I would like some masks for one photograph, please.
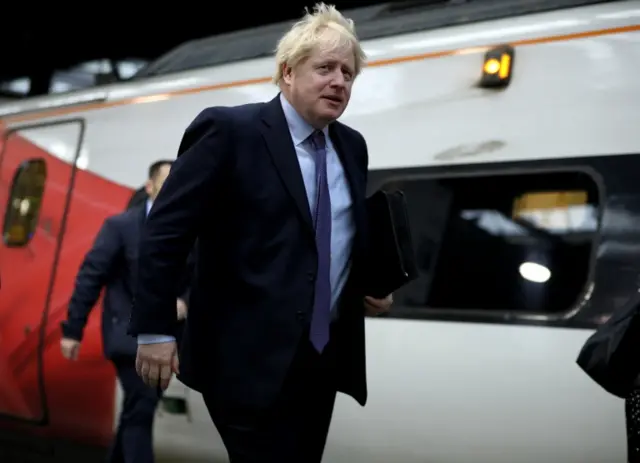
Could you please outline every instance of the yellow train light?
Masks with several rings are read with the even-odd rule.
[[[514,57],[514,48],[508,45],[502,45],[494,48],[487,51],[484,57],[482,72],[482,76],[479,85],[483,88],[503,88],[509,85],[512,73]]]

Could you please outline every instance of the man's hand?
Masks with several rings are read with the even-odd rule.
[[[393,302],[393,298],[392,293],[383,299],[376,299],[367,295],[364,299],[365,314],[368,316],[378,316],[388,312]]]
[[[187,314],[187,310],[188,310],[186,302],[182,299],[178,298],[177,301],[177,314],[178,320],[182,320],[186,318]]]
[[[66,359],[71,360],[77,360],[79,353],[80,346],[80,342],[74,339],[66,338],[62,338],[60,342],[60,346],[61,348],[62,354]]]
[[[179,369],[179,365],[177,353],[177,346],[175,341],[170,342],[147,344],[139,344],[137,349],[136,368],[137,373],[143,380],[145,384],[155,389],[159,384],[163,391],[167,389],[173,373],[178,373]]]

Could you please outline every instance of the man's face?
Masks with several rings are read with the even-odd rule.
[[[312,125],[316,128],[321,128],[334,121],[340,117],[346,108],[350,98],[352,86],[355,76],[355,58],[353,50],[350,46],[341,49],[329,50],[317,49],[308,58],[297,65],[295,69],[286,68],[283,75],[284,81],[288,88],[288,97],[298,112]]]
[[[170,170],[170,164],[163,164],[158,170],[154,178],[148,180],[146,184],[146,190],[149,197],[152,201],[156,198],[161,188],[169,174]]]

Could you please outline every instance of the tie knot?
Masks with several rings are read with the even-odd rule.
[[[310,136],[311,141],[314,146],[316,150],[321,150],[325,149],[326,143],[325,136],[323,132],[319,130],[315,130]]]

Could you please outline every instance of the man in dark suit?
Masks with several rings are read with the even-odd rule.
[[[172,172],[151,211],[140,245],[138,284],[129,332],[138,337],[137,371],[148,384],[166,388],[174,370],[184,382],[201,393],[233,463],[258,462],[320,463],[338,390],[348,394],[364,406],[366,399],[364,314],[376,315],[389,310],[391,296],[378,301],[365,295],[366,276],[375,260],[368,257],[376,251],[368,249],[365,205],[368,159],[367,146],[361,134],[337,121],[350,99],[351,88],[365,57],[353,31],[353,25],[334,8],[320,4],[283,38],[276,53],[278,71],[274,79],[282,92],[270,102],[232,107],[214,107],[203,110],[185,131]],[[198,243],[196,274],[192,287],[189,313],[178,362],[174,361],[176,350],[172,295],[183,262],[197,237]]]
[[[103,304],[102,321],[103,346],[105,355],[114,365],[124,392],[124,397],[117,434],[110,452],[110,461],[128,463],[150,463],[154,461],[152,442],[152,430],[154,414],[160,397],[157,389],[147,386],[135,372],[136,339],[127,333],[138,254],[138,241],[147,213],[169,173],[172,161],[158,161],[150,167],[148,180],[145,186],[148,200],[120,214],[107,218],[97,236],[91,249],[86,255],[77,275],[75,288],[68,307],[68,318],[62,324],[61,350],[66,359],[77,360],[85,324],[104,287],[105,291]],[[173,321],[177,322],[186,316],[186,287],[184,278],[176,294],[184,294],[177,300],[173,298]]]
[[[148,201],[149,199],[146,186],[143,186],[135,191],[131,197],[127,205],[127,209],[140,205]]]

